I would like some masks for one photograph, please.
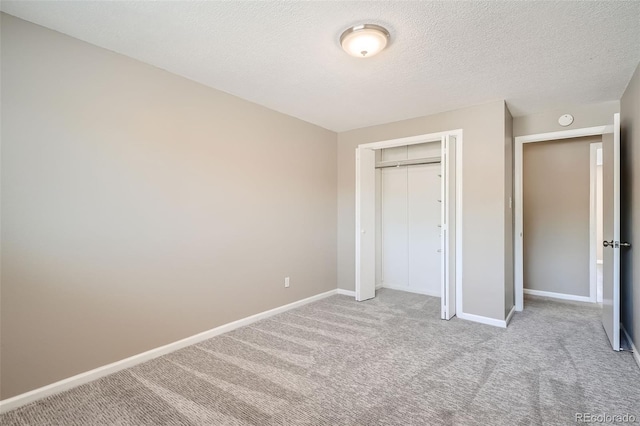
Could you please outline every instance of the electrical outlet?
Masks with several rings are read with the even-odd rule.
[[[290,277],[285,277],[284,283],[284,287],[287,288],[289,288],[290,284]]]

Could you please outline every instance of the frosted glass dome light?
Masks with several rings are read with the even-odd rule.
[[[343,32],[340,38],[341,45],[348,54],[355,57],[366,58],[373,56],[378,53],[386,47],[390,34],[384,27],[372,24],[364,24],[349,28]]]

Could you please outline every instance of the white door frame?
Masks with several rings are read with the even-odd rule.
[[[358,145],[356,151],[363,149],[377,150],[402,146],[412,145],[430,142],[441,142],[444,137],[453,135],[456,139],[455,173],[456,213],[456,249],[455,251],[456,263],[455,291],[456,295],[456,313],[462,314],[462,174],[463,130],[458,129],[449,131],[427,134],[395,139],[362,144]],[[360,262],[358,238],[361,227],[360,224],[360,216],[356,210],[355,224],[356,236],[356,256],[355,263],[356,271],[360,270]],[[360,170],[356,170],[356,200],[360,200]],[[359,294],[361,283],[359,278],[359,274],[356,273],[355,291],[356,295]],[[450,275],[446,271],[442,271],[442,277]],[[445,295],[441,293],[441,298]]]
[[[602,149],[602,142],[590,143],[590,232],[589,265],[589,272],[590,292],[589,301],[594,303],[602,301],[597,300],[597,219],[598,214],[597,209],[597,194],[598,190],[597,179],[598,153],[598,149]]]
[[[604,126],[600,126],[536,134],[515,137],[514,144],[514,175],[515,197],[515,226],[514,243],[515,255],[514,260],[515,264],[514,267],[515,299],[516,311],[522,311],[524,306],[523,267],[523,154],[523,145],[526,143],[531,143],[573,138],[581,137],[602,135],[606,133],[611,133],[613,128],[610,124]],[[592,292],[591,296],[596,297]]]

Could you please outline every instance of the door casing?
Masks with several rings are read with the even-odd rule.
[[[455,303],[452,307],[456,314],[462,314],[462,302],[463,298],[462,289],[462,213],[463,209],[462,198],[462,175],[463,133],[462,129],[428,134],[357,145],[356,151],[356,214],[355,257],[356,277],[355,288],[356,300],[365,300],[366,291],[361,284],[362,280],[361,253],[366,249],[361,243],[361,234],[365,231],[362,227],[361,214],[363,208],[371,208],[368,203],[362,203],[363,197],[361,181],[363,176],[360,159],[364,155],[370,156],[370,154],[363,154],[364,150],[376,150],[432,142],[448,141],[455,138],[455,159],[447,155],[449,161],[454,160],[455,170],[455,283],[446,282],[447,288],[455,291]],[[443,307],[440,317],[450,319],[449,311],[445,311],[443,298]],[[449,274],[442,270],[444,279],[448,280]],[[447,297],[446,289],[443,289],[442,298]],[[448,205],[449,197],[446,198]]]
[[[520,136],[515,137],[514,144],[514,196],[515,202],[514,265],[515,305],[516,311],[522,311],[524,307],[523,265],[523,145],[526,143],[531,143],[573,138],[581,137],[602,135],[613,131],[613,125],[599,126],[561,131]]]

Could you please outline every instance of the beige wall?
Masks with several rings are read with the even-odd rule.
[[[515,304],[514,273],[514,243],[513,239],[514,227],[513,192],[513,187],[514,183],[513,172],[514,163],[513,158],[513,118],[505,103],[504,126],[505,154],[505,187],[504,204],[505,230],[504,234],[505,256],[504,262],[505,270],[504,274],[505,278],[505,315],[508,315]]]
[[[523,155],[524,288],[535,290],[581,296],[589,296],[590,211],[590,144],[602,141],[601,136],[523,144]]]
[[[621,100],[621,116],[622,138],[621,150],[622,172],[622,192],[621,196],[622,206],[621,241],[632,242],[632,249],[621,249],[621,316],[623,325],[638,348],[640,348],[640,186],[640,64],[639,64]]]
[[[611,101],[609,102],[570,106],[548,110],[540,113],[526,116],[514,117],[513,122],[513,136],[519,136],[583,128],[611,124],[613,123],[613,114],[620,111],[620,101]],[[574,121],[569,127],[563,127],[558,124],[558,118],[562,115],[567,113],[574,115]]]
[[[125,57],[3,14],[2,19],[2,156],[1,397],[6,398],[194,334],[237,319],[336,288],[336,134]],[[291,288],[284,289],[283,277],[291,276]]]
[[[338,134],[338,288],[354,291],[355,279],[355,149],[359,144],[456,129],[464,129],[463,172],[464,195],[463,200],[463,312],[501,320],[505,318],[505,230],[506,224],[505,211],[506,183],[505,174],[510,172],[505,166],[505,108],[503,100],[439,114],[359,129]]]

